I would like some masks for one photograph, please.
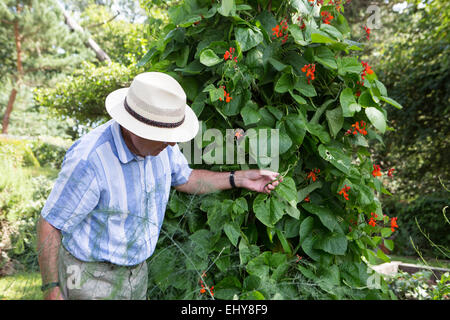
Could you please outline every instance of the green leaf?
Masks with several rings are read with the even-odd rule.
[[[235,1],[233,0],[222,0],[221,3],[221,5],[218,10],[219,13],[224,16],[229,16],[232,12],[233,11],[237,10],[236,9]]]
[[[279,93],[283,93],[293,90],[295,84],[295,80],[293,75],[290,73],[283,73],[276,83],[275,87],[275,91]]]
[[[321,181],[317,181],[313,183],[302,189],[298,191],[297,197],[299,202],[303,201],[306,197],[307,195],[311,193],[315,190],[322,187],[322,183]]]
[[[320,26],[320,30],[323,31],[332,36],[336,39],[339,40],[343,40],[343,36],[341,32],[338,29],[331,25],[327,24],[323,24]]]
[[[402,109],[403,108],[401,104],[398,103],[398,102],[391,98],[385,96],[381,96],[380,99],[392,105],[398,109]]]
[[[308,217],[302,221],[299,232],[300,240],[304,239],[310,235],[312,231],[314,224],[314,218],[311,216]]]
[[[299,115],[294,114],[290,114],[285,117],[285,120],[287,132],[295,144],[301,145],[303,142],[306,132],[306,124],[303,120],[303,118]]]
[[[394,249],[394,241],[389,239],[384,239],[384,244],[387,249],[391,251],[395,250]]]
[[[324,206],[320,206],[315,204],[310,203],[306,203],[302,205],[302,207],[309,212],[318,216],[323,225],[331,231],[334,231],[339,229],[336,218],[330,209]]]
[[[365,112],[367,116],[370,121],[374,126],[376,128],[383,133],[385,132],[386,128],[386,120],[383,113],[376,108],[372,107],[370,107],[365,109]]]
[[[226,223],[224,226],[224,231],[231,243],[236,247],[238,240],[240,236],[240,227],[233,223]]]
[[[321,237],[314,245],[314,249],[320,249],[331,254],[336,255],[344,255],[347,250],[347,246],[348,242],[346,236],[342,234],[333,232]]]
[[[332,69],[337,69],[337,66],[334,54],[331,50],[324,46],[319,46],[321,47],[316,48],[315,53],[314,60]]]
[[[321,142],[325,144],[330,142],[331,139],[329,134],[322,125],[321,125],[317,123],[307,123],[307,131],[313,135],[318,137],[319,138]]]
[[[244,121],[244,124],[247,125],[253,124],[258,122],[261,118],[261,116],[259,112],[258,111],[258,106],[255,102],[251,101],[248,101],[245,106],[241,111],[240,113]]]
[[[307,101],[302,97],[293,93],[291,90],[290,93],[291,95],[298,104],[303,105],[307,104]]]
[[[297,205],[297,193],[296,186],[294,181],[291,177],[285,176],[287,177],[284,177],[282,182],[277,186],[275,190],[278,195],[279,195],[288,202],[291,206],[296,207]]]
[[[274,227],[276,223],[280,220],[284,213],[283,209],[280,202],[276,200],[273,200],[266,195],[262,194],[258,194],[255,199],[253,203],[253,210],[257,218],[265,225],[272,228]]]
[[[223,60],[216,55],[214,51],[210,49],[205,49],[200,55],[200,62],[204,65],[210,67],[218,64],[222,62]]]
[[[344,57],[342,58],[338,57],[337,62],[339,75],[343,76],[347,74],[348,73],[360,74],[361,73],[363,69],[361,63],[354,57]]]
[[[344,119],[342,109],[339,107],[336,108],[331,110],[327,110],[326,113],[326,117],[331,133],[335,138],[337,134],[342,128],[344,123]]]
[[[341,92],[340,99],[340,105],[341,103],[343,117],[353,117],[355,112],[359,112],[361,108],[356,102],[352,89],[348,88],[346,88]]]
[[[285,253],[292,254],[292,251],[282,231],[276,229],[276,233],[278,238],[279,239]]]
[[[391,261],[389,257],[385,255],[383,251],[380,249],[378,249],[377,253],[377,257],[383,260],[384,262],[389,263]]]
[[[381,235],[383,238],[387,238],[391,236],[392,232],[393,231],[389,228],[382,228],[381,231]]]
[[[255,29],[239,27],[235,29],[235,36],[237,41],[240,45],[242,51],[244,52],[249,50],[255,47],[263,41],[264,39],[263,35],[259,29],[255,28],[253,28]]]
[[[343,172],[348,175],[350,174],[351,162],[351,158],[344,153],[342,148],[337,144],[327,145],[321,144],[318,148],[319,153],[322,158],[327,161],[333,164],[337,168]]]
[[[308,97],[313,97],[317,95],[316,91],[313,85],[312,84],[308,84],[307,81],[306,77],[300,77],[296,84],[295,85],[295,89],[305,96]]]
[[[322,255],[324,254],[320,252],[320,251],[313,248],[314,245],[318,238],[318,236],[314,236],[310,235],[303,239],[300,239],[301,246],[304,252],[311,258],[316,261],[319,261]]]
[[[295,42],[296,43],[302,46],[304,46],[308,45],[309,42],[304,39],[303,32],[298,25],[294,24],[290,26],[289,27],[289,31],[291,34]]]
[[[319,30],[315,29],[313,29],[311,33],[311,42],[314,43],[322,43],[327,44],[332,43],[336,43],[337,41],[331,38],[329,34]]]

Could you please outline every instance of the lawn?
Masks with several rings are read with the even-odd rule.
[[[42,300],[43,298],[42,294],[40,290],[41,282],[41,278],[40,273],[37,272],[33,273],[20,273],[10,276],[0,277],[0,300]]]

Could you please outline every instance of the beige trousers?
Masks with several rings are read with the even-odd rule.
[[[131,267],[115,265],[107,262],[85,262],[77,259],[66,250],[62,244],[59,251],[58,264],[58,273],[61,289],[61,293],[64,299],[71,300],[146,300],[146,295],[148,278],[146,261]]]

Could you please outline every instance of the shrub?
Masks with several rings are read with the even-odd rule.
[[[271,195],[256,194],[243,190],[234,190],[200,197],[172,194],[158,249],[149,261],[150,298],[180,299],[217,297],[223,299],[268,299],[329,298],[376,299],[393,297],[384,281],[374,287],[370,285],[366,261],[389,260],[377,247],[381,243],[392,249],[394,243],[388,239],[396,222],[383,214],[377,193],[389,193],[377,177],[383,174],[371,160],[368,148],[370,141],[382,141],[381,135],[388,129],[384,102],[402,108],[397,102],[388,97],[384,86],[367,63],[358,59],[357,54],[363,45],[349,39],[350,29],[342,12],[341,2],[324,1],[324,6],[306,0],[286,1],[242,1],[224,0],[218,3],[207,0],[190,0],[169,9],[170,22],[161,38],[139,63],[151,71],[164,71],[175,77],[186,91],[188,101],[202,122],[202,129],[216,128],[226,137],[226,129],[279,129],[280,172],[285,179]],[[256,165],[230,165],[215,163],[210,169],[222,171],[270,166],[256,156],[259,150],[245,146],[245,155],[259,160]],[[210,155],[204,152],[204,160]]]

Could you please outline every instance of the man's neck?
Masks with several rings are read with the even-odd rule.
[[[125,143],[130,151],[131,152],[136,155],[143,157],[145,157],[139,153],[132,142],[128,132],[121,126],[120,125],[121,132],[124,139]]]

